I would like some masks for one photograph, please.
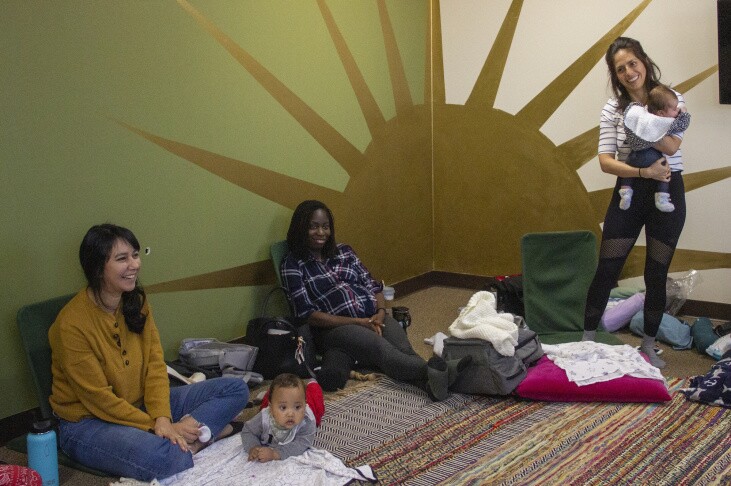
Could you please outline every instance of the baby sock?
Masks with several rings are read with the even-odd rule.
[[[623,210],[627,210],[631,205],[632,198],[633,194],[633,189],[628,187],[626,188],[621,188],[619,191],[620,198],[619,207]]]
[[[663,192],[656,192],[655,195],[655,202],[656,208],[663,212],[673,212],[675,208],[674,204],[670,201],[670,197],[669,193]]]

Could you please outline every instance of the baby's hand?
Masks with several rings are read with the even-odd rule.
[[[268,447],[255,447],[249,450],[249,461],[266,462],[273,460],[277,460],[281,459],[279,453],[273,449]]]

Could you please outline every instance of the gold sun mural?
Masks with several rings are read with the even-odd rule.
[[[338,239],[353,245],[375,275],[392,283],[433,270],[482,275],[520,272],[520,237],[528,232],[588,229],[600,234],[600,224],[612,189],[588,192],[576,172],[596,155],[598,126],[556,147],[539,129],[602,57],[609,44],[635,21],[651,0],[639,4],[514,115],[493,107],[523,2],[513,0],[469,98],[464,105],[446,104],[439,0],[430,0],[431,17],[426,27],[424,94],[431,103],[412,100],[385,0],[376,0],[395,106],[395,116],[387,120],[375,100],[325,0],[316,1],[372,138],[364,152],[359,150],[241,46],[185,0],[178,0],[179,5],[214,39],[317,141],[348,174],[348,183],[342,191],[313,184],[175,140],[166,139],[120,120],[122,126],[168,151],[236,185],[293,210],[304,198],[325,200],[335,214]],[[269,260],[148,286],[149,292],[160,292],[269,284],[275,281]],[[671,270],[731,268],[731,254],[678,249]],[[731,167],[685,174],[686,189],[690,191],[731,177]],[[642,274],[644,248],[637,247],[624,269],[627,277]],[[686,92],[718,70],[715,65],[675,86],[680,92]],[[563,198],[550,197],[557,190]]]

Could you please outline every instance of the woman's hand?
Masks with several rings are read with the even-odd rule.
[[[182,451],[187,452],[188,450],[188,443],[185,438],[176,428],[168,417],[159,417],[155,419],[154,433],[158,436],[169,439],[174,444],[178,445]]]
[[[385,321],[386,312],[385,308],[380,307],[377,311],[370,319],[371,323],[377,326],[376,332],[380,335],[382,335],[382,329],[385,328],[385,324],[384,319]]]
[[[666,159],[663,157],[654,162],[651,166],[641,169],[641,174],[643,178],[649,178],[657,180],[657,181],[666,182],[670,181],[671,171]]]
[[[380,336],[382,336],[382,329],[384,326],[382,318],[378,319],[375,315],[370,318],[356,318],[357,324],[367,328],[378,334]]]
[[[171,425],[181,437],[182,436],[188,444],[195,442],[199,438],[200,432],[199,428],[201,424],[195,420],[192,416],[187,415],[179,421]]]

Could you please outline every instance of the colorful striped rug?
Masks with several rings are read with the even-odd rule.
[[[314,445],[328,450],[351,466],[371,464],[383,484],[433,485],[438,484],[520,484],[603,485],[616,484],[647,485],[682,485],[731,484],[731,410],[688,401],[677,391],[685,382],[679,379],[669,379],[673,400],[665,404],[565,403],[524,401],[514,398],[493,398],[454,394],[442,402],[433,403],[419,389],[383,378],[371,385],[327,403],[325,418]]]

